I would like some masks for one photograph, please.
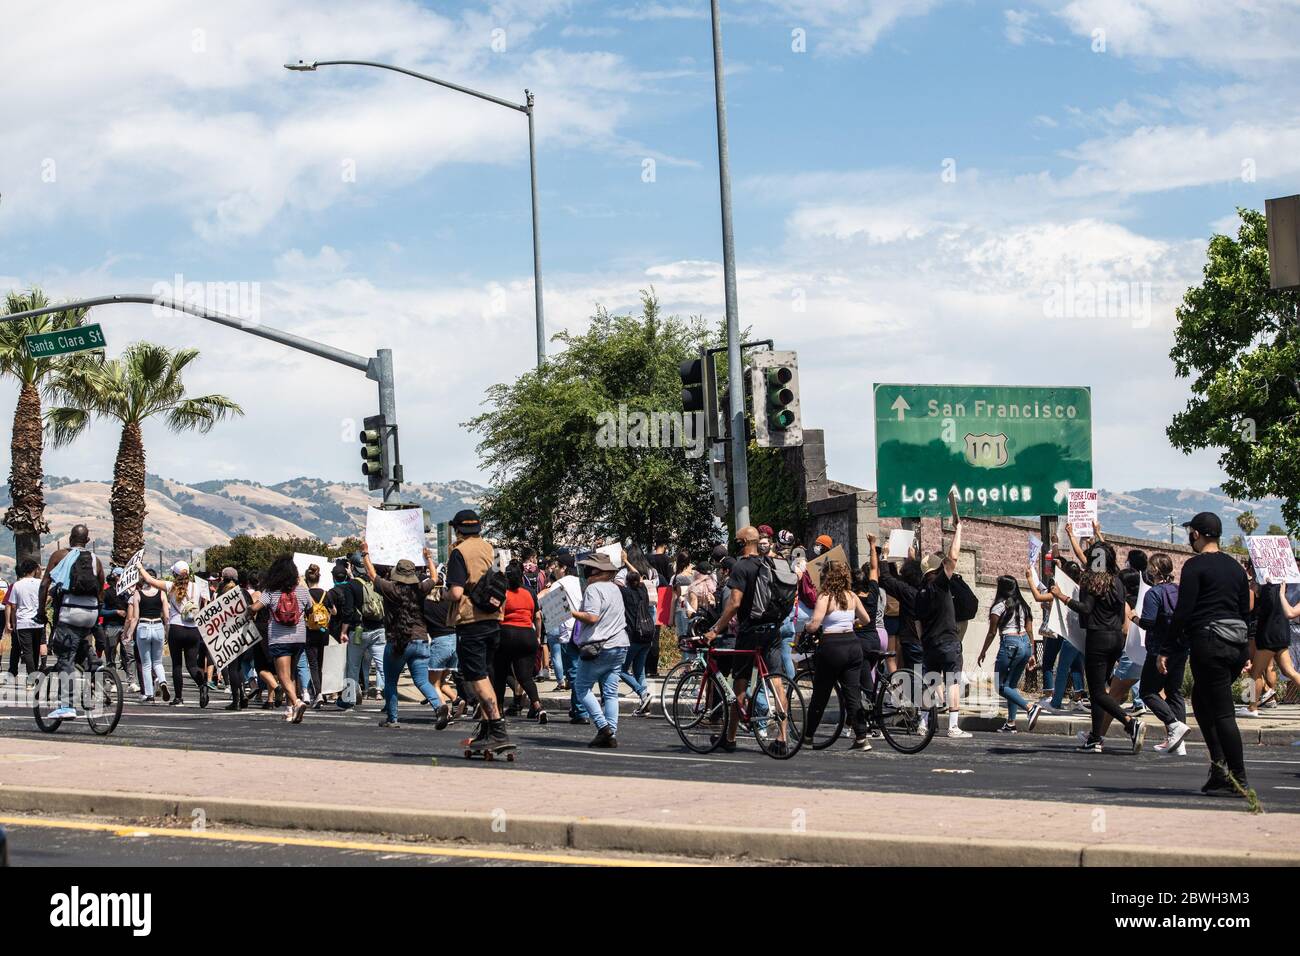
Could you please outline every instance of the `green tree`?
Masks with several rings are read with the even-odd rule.
[[[228,415],[243,415],[242,408],[224,395],[212,394],[195,397],[187,396],[182,373],[199,355],[198,349],[184,348],[174,352],[161,345],[139,342],[129,345],[120,358],[80,363],[63,367],[52,380],[48,390],[62,405],[50,409],[46,417],[47,428],[56,447],[69,443],[82,433],[94,417],[113,419],[122,424],[109,503],[114,520],[113,561],[123,565],[144,543],[146,460],[141,426],[147,419],[160,416],[174,433],[196,430],[205,434]]]
[[[295,538],[270,535],[258,536],[240,535],[231,539],[227,544],[211,546],[205,550],[206,565],[210,573],[219,573],[221,569],[228,566],[250,571],[265,571],[278,556],[288,553],[314,554],[329,558],[342,557],[359,548],[359,539],[348,539],[337,545],[331,546],[315,538]],[[321,568],[324,579],[328,581],[330,568]]]
[[[1275,536],[1281,536],[1286,535],[1287,531],[1276,523],[1271,523],[1268,528],[1267,534]]]
[[[85,361],[85,355],[34,359],[27,354],[24,336],[76,328],[83,324],[85,308],[53,313],[38,317],[0,323],[0,377],[12,377],[19,382],[19,393],[13,420],[9,482],[11,504],[4,514],[3,524],[14,533],[16,560],[40,559],[40,535],[50,531],[44,516],[42,411],[41,391],[59,370],[79,365]],[[13,314],[46,307],[51,303],[38,288],[26,293],[11,291],[6,295],[5,314]]]
[[[662,316],[653,291],[642,293],[642,315],[615,316],[600,307],[583,334],[563,332],[554,337],[565,347],[540,369],[529,371],[510,383],[494,385],[487,390],[487,411],[465,424],[480,436],[478,451],[494,485],[484,502],[484,519],[500,537],[536,543],[548,550],[557,543],[584,543],[611,536],[647,545],[660,538],[698,549],[714,536],[706,455],[691,456],[689,447],[641,447],[632,428],[627,443],[617,441],[621,407],[627,414],[682,413],[680,363],[696,356],[698,347],[719,342],[701,320]],[[658,444],[659,427],[641,436]],[[704,438],[696,429],[697,451],[704,449]]]
[[[1172,444],[1186,453],[1203,448],[1220,449],[1219,463],[1228,477],[1222,487],[1237,500],[1280,496],[1284,519],[1294,531],[1300,528],[1300,434],[1300,292],[1270,290],[1266,220],[1260,211],[1238,208],[1241,223],[1236,239],[1219,234],[1211,237],[1202,285],[1188,289],[1176,314],[1175,344],[1170,353],[1178,377],[1190,377],[1193,395],[1184,410],[1176,414],[1166,432]]]

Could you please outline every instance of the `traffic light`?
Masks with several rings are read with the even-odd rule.
[[[389,427],[383,415],[376,415],[364,418],[364,426],[358,437],[361,443],[362,473],[367,479],[369,490],[383,490],[391,478],[389,465],[388,438]]]
[[[721,426],[718,399],[718,384],[713,355],[705,348],[700,348],[698,358],[685,360],[680,364],[679,372],[683,385],[682,395],[683,410],[687,412],[703,412],[706,437],[714,440],[719,439],[725,431]],[[724,404],[721,411],[723,415],[729,413],[729,406]]]
[[[761,447],[794,447],[802,444],[802,430],[800,410],[797,356],[794,351],[755,351],[749,379],[751,405],[754,421],[756,442]]]

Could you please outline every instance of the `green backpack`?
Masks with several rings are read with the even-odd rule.
[[[385,609],[382,597],[376,590],[370,580],[365,577],[358,579],[364,593],[361,610],[363,625],[376,626],[384,622]]]

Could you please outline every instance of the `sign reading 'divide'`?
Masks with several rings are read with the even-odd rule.
[[[1065,514],[1069,488],[1092,487],[1091,390],[1081,387],[1056,388],[878,384],[874,386],[878,509],[882,518],[948,514],[948,490],[957,489],[962,514],[1022,516]]]
[[[248,605],[240,588],[232,588],[206,605],[194,615],[196,626],[218,672],[222,670],[241,654],[259,641],[260,636],[252,621]]]
[[[46,358],[79,352],[106,348],[101,326],[96,323],[70,329],[26,336],[24,340],[29,358]]]
[[[1300,573],[1290,541],[1286,536],[1259,535],[1246,537],[1246,542],[1259,584],[1300,583]]]

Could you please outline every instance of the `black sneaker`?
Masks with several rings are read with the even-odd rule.
[[[209,685],[205,683],[200,685],[199,690],[199,705],[201,709],[206,708],[210,702]]]
[[[1140,753],[1143,745],[1146,729],[1144,722],[1139,719],[1132,719],[1127,729],[1132,746],[1132,750],[1134,754]]]
[[[570,716],[569,723],[573,725],[589,725],[591,721],[584,717],[578,716]]]
[[[446,728],[451,719],[451,709],[449,705],[444,703],[437,710],[437,717],[435,723],[435,730],[442,730]]]
[[[1018,733],[1016,725],[1012,722],[1008,721],[998,728],[997,733],[1004,734],[1014,734]]]
[[[712,735],[710,738],[710,744],[717,744],[723,750],[728,753],[733,753],[738,750],[738,746],[735,741],[729,741],[724,738],[719,741],[719,735]]]
[[[386,718],[385,720],[380,722],[379,727],[387,729],[401,729],[402,725],[398,721],[392,720]]]
[[[1076,752],[1085,753],[1103,753],[1103,744],[1101,740],[1088,735],[1082,743],[1076,748]]]
[[[617,739],[611,727],[607,725],[598,730],[596,735],[589,744],[589,748],[617,749]]]
[[[1027,717],[1027,731],[1033,732],[1042,713],[1042,707],[1038,704],[1034,704],[1029,709]]]

